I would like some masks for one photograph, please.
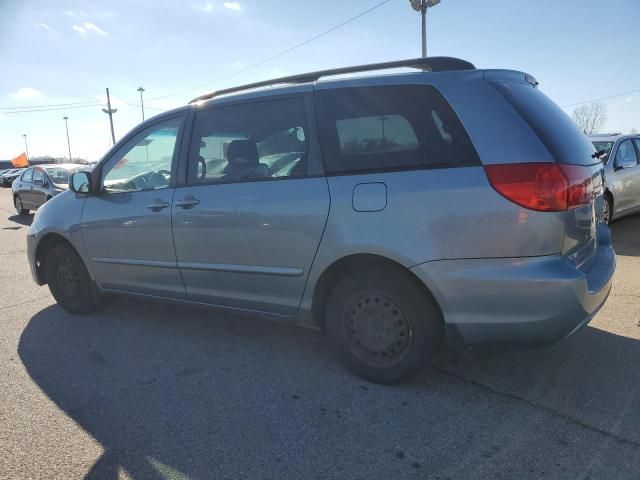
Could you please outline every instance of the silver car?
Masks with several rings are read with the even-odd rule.
[[[605,189],[603,213],[603,221],[607,223],[623,216],[640,212],[640,135],[604,134],[589,136],[596,150],[602,153],[605,166]]]
[[[29,214],[30,210],[35,210],[52,198],[63,191],[67,190],[69,177],[71,174],[84,168],[76,164],[53,164],[49,165],[41,165],[27,168],[12,182],[12,190],[15,209],[18,215],[25,216]]]
[[[553,102],[539,91],[534,77],[517,71],[475,69],[469,62],[450,58],[429,58],[332,70],[277,79],[205,95],[185,106],[143,122],[107,153],[92,173],[78,172],[70,178],[70,189],[47,202],[36,214],[28,235],[28,258],[36,283],[48,285],[57,302],[71,313],[88,313],[98,307],[104,294],[123,294],[242,311],[324,330],[343,361],[356,373],[374,382],[400,382],[424,367],[445,344],[451,349],[460,344],[552,342],[567,336],[587,323],[606,301],[616,263],[608,226],[598,223],[602,202],[602,166],[591,143]],[[416,72],[320,80],[323,76],[399,67],[415,68]]]

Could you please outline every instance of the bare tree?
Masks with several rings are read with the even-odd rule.
[[[587,105],[584,105],[578,108],[573,111],[572,118],[583,132],[586,134],[591,134],[596,133],[604,127],[607,119],[606,106],[601,102],[596,100]]]
[[[638,129],[634,128],[631,128],[630,133],[630,134],[635,135],[633,134],[638,134]]]

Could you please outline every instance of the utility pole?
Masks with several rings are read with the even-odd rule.
[[[25,146],[25,151],[27,159],[28,162],[29,160],[29,155],[27,141],[27,136],[28,135],[24,134],[23,135]]]
[[[68,118],[66,115],[62,118],[65,122],[66,131],[68,146],[69,159],[70,163],[72,163],[72,159],[70,147],[69,133],[68,128]]]
[[[410,3],[413,9],[421,13],[422,40],[422,56],[423,58],[427,56],[427,44],[426,23],[427,8],[433,7],[440,3],[441,0],[410,0]]]
[[[145,119],[144,112],[143,93],[146,90],[142,87],[140,87],[136,90],[139,92],[140,92],[140,97],[142,116],[142,121],[146,120]]]
[[[115,146],[115,142],[116,144],[113,122],[113,114],[117,112],[117,109],[113,109],[111,108],[110,99],[109,88],[106,88],[107,104],[107,109],[102,109],[103,111],[109,115],[110,124],[112,141]]]

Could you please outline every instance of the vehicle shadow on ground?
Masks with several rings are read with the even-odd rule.
[[[539,350],[486,349],[473,351],[457,365],[440,365],[427,376],[406,385],[391,387],[371,385],[348,374],[327,349],[321,335],[291,326],[242,317],[230,317],[198,309],[120,299],[109,304],[102,311],[87,317],[71,316],[56,306],[47,307],[32,318],[21,336],[18,353],[30,376],[53,402],[105,447],[105,451],[88,472],[85,478],[116,479],[120,467],[136,478],[232,477],[255,478],[351,478],[363,475],[368,478],[396,478],[419,475],[441,478],[492,478],[504,465],[506,477],[529,478],[546,474],[551,478],[576,478],[584,475],[622,477],[637,470],[640,457],[640,342],[589,327],[555,347]]]
[[[32,224],[33,220],[33,214],[28,214],[30,215],[19,216],[21,215],[13,215],[7,218],[9,220],[15,223],[25,226],[29,226]]]
[[[626,217],[616,221],[611,224],[613,244],[617,254],[621,255],[636,256],[640,256],[640,213],[632,216]]]

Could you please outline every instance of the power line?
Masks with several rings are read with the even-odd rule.
[[[147,101],[158,100],[199,89],[226,79],[231,78],[237,75],[257,67],[282,56],[310,43],[350,23],[390,2],[392,0],[383,0],[369,8],[322,32],[280,52],[256,62],[241,69],[203,84],[169,94],[152,98]],[[103,103],[77,102],[69,102],[71,103],[48,104],[20,107],[0,107],[0,113],[5,115],[14,114],[51,111],[103,106]],[[145,105],[146,108],[158,110],[164,110],[164,109]],[[126,105],[140,107],[140,104],[130,103]]]
[[[15,110],[11,111],[4,111],[0,112],[0,114],[5,115],[16,114],[37,112],[50,111],[55,111],[73,109],[100,106],[104,105],[100,103],[94,103],[92,104],[80,105],[65,107],[46,108],[36,109]]]
[[[590,103],[594,101],[607,100],[621,97],[633,94],[640,92],[640,90],[634,90],[627,92],[604,97],[595,98],[590,100],[560,106],[563,108],[567,108],[571,107],[585,104]]]
[[[155,100],[162,99],[199,89],[218,82],[232,77],[280,57],[314,41],[371,12],[391,1],[392,0],[383,0],[364,11],[318,34],[280,52],[227,75],[218,78],[203,84],[162,96],[152,98],[151,100]]]
[[[67,103],[52,104],[36,105],[22,106],[4,107],[0,107],[0,110],[15,110],[24,109],[37,108],[60,107],[64,107],[78,105],[92,104],[96,101],[94,100],[90,101],[75,102]]]

